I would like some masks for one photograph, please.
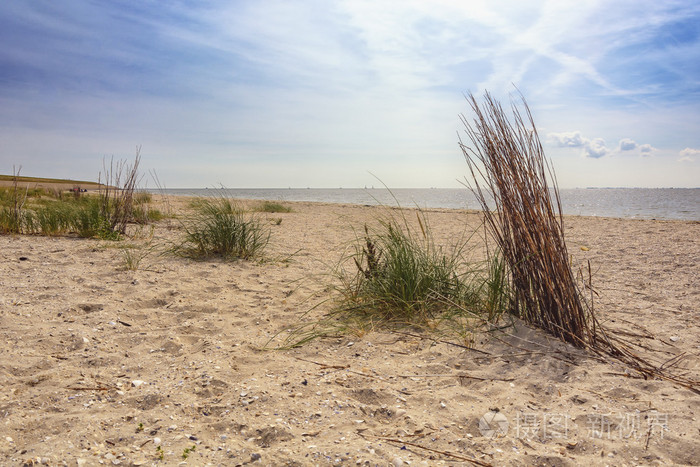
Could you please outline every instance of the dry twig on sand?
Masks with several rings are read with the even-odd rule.
[[[376,437],[379,439],[395,444],[409,446],[420,449],[443,456],[455,459],[469,462],[475,465],[486,467],[490,467],[492,464],[480,461],[474,458],[468,457],[458,454],[446,451],[435,449],[420,445],[420,444],[404,440],[386,437]]]

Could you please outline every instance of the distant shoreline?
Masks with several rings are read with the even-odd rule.
[[[367,206],[372,205],[419,207],[423,209],[438,209],[481,210],[481,207],[467,188],[455,189],[409,189],[401,188],[388,190],[383,188],[353,189],[320,189],[312,188],[298,189],[292,188],[268,189],[214,188],[212,189],[172,189],[146,190],[151,192],[177,196],[224,196],[240,199],[251,199],[292,202],[296,201]],[[559,189],[564,215],[640,219],[654,219],[700,221],[700,189],[641,189],[637,188],[613,189],[587,189]]]

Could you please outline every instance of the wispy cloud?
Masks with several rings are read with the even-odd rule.
[[[679,157],[678,162],[694,162],[700,158],[700,149],[686,148],[679,152],[680,159]]]

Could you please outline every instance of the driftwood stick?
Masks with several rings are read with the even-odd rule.
[[[446,451],[438,450],[426,447],[419,444],[408,441],[393,438],[381,437],[376,438],[392,443],[405,445],[425,450],[431,452],[446,456],[451,457],[455,459],[467,461],[479,466],[489,467],[493,464],[486,463],[473,458],[467,457],[457,454]]]

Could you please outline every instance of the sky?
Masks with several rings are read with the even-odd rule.
[[[465,132],[459,117],[474,118],[465,96],[471,92],[480,100],[486,90],[507,107],[518,89],[528,102],[547,156],[551,159],[560,187],[700,187],[700,2],[693,0],[528,1],[524,0],[231,0],[171,1],[7,0],[0,3],[0,174],[21,167],[21,175],[97,180],[105,160],[132,160],[140,146],[142,184],[154,188],[153,172],[163,187],[359,187],[384,183],[390,187],[459,187],[469,171],[457,141]]]

